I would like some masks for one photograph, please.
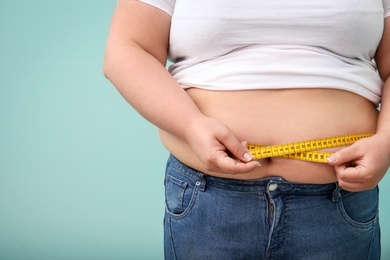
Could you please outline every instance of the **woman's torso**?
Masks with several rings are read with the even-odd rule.
[[[217,119],[226,124],[240,141],[264,145],[272,145],[365,132],[376,132],[377,111],[373,103],[379,102],[382,83],[377,74],[372,59],[383,32],[383,0],[361,1],[346,0],[335,2],[315,2],[308,0],[298,2],[280,1],[271,2],[250,0],[242,2],[230,0],[226,2],[202,0],[198,1],[182,0],[176,1],[173,13],[170,40],[170,57],[175,63],[169,68],[176,81],[183,86],[202,112],[206,115]],[[161,139],[168,150],[184,163],[198,170],[213,175],[230,178],[253,179],[269,176],[280,176],[289,181],[313,183],[325,183],[337,181],[334,170],[331,165],[280,158],[263,159],[259,168],[249,174],[231,175],[206,172],[189,146],[184,141],[161,131]]]
[[[365,132],[375,132],[378,112],[374,105],[369,101],[362,97],[352,93],[340,90],[322,89],[259,90],[241,91],[211,91],[194,88],[190,88],[186,91],[205,115],[215,118],[226,124],[238,139],[250,143],[265,145],[273,145]],[[337,180],[333,166],[325,164],[275,157],[260,160],[261,166],[252,172],[245,174],[232,175],[209,172],[205,170],[187,143],[161,130],[161,139],[168,150],[181,161],[191,167],[211,175],[229,178],[242,179],[255,179],[270,176],[279,176],[289,181],[308,183],[329,183]],[[331,149],[335,151],[341,148]]]

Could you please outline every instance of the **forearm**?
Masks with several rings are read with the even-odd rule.
[[[375,59],[378,67],[379,74],[384,82],[385,82],[382,94],[381,108],[378,120],[377,130],[377,134],[383,137],[387,145],[390,145],[390,47],[390,17],[385,19],[385,23],[383,36],[378,48]]]
[[[124,46],[120,48],[116,46],[115,50],[109,51],[106,56],[104,68],[105,75],[113,84],[127,101],[144,117],[153,124],[162,129],[179,137],[185,138],[185,130],[191,120],[203,116],[187,94],[178,84],[159,61],[139,47],[135,46]]]
[[[377,133],[383,136],[388,144],[390,144],[390,77],[385,83],[384,89],[383,90],[381,106],[378,121],[377,129]]]

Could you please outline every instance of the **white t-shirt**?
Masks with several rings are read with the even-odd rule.
[[[330,0],[324,1],[302,0],[298,1],[282,0],[240,0],[139,0],[165,11],[172,16],[170,39],[169,58],[173,63],[169,69],[172,75],[180,85],[186,88],[192,87],[213,90],[283,89],[290,88],[329,88],[345,90],[361,95],[376,104],[380,102],[383,83],[378,74],[373,59],[378,45],[383,33],[384,18],[390,16],[390,0]]]

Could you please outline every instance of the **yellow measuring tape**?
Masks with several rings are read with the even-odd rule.
[[[354,134],[328,138],[305,141],[286,144],[277,145],[269,146],[264,146],[253,144],[249,144],[248,147],[249,152],[253,155],[254,159],[259,159],[273,157],[281,157],[301,160],[314,162],[327,163],[327,157],[331,156],[333,153],[317,151],[324,149],[337,147],[350,145],[359,140],[363,138],[369,137],[373,135],[372,133],[364,133],[360,134]]]

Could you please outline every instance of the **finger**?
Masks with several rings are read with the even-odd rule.
[[[366,168],[365,167],[361,165],[357,165],[352,167],[348,167],[347,164],[342,164],[344,165],[337,166],[336,165],[335,170],[339,179],[340,180],[344,182],[353,183],[360,183],[365,182],[367,178],[367,174],[365,172]]]
[[[355,182],[353,183],[346,182],[339,180],[338,183],[339,186],[344,190],[352,192],[357,192],[361,191],[366,190],[364,183]]]
[[[251,161],[253,159],[253,155],[249,153],[247,146],[247,142],[241,142],[241,143],[237,140],[233,134],[230,133],[226,136],[225,136],[223,140],[220,140],[222,143],[231,154],[240,161],[247,162]]]
[[[361,156],[358,151],[358,149],[356,149],[352,146],[349,146],[338,151],[332,155],[327,158],[328,163],[331,165],[335,166],[345,164],[352,161],[355,161],[361,157]]]
[[[231,174],[242,174],[249,173],[261,165],[256,161],[252,161],[247,163],[245,163],[237,161],[236,162],[228,163],[224,163],[222,167],[221,165],[221,169],[225,172]]]
[[[339,186],[343,189],[348,191],[352,192],[356,191],[361,184],[360,183],[350,179],[351,178],[347,178],[350,173],[347,173],[351,171],[352,170],[347,170],[347,168],[345,164],[343,164],[343,165],[335,167],[336,172]]]
[[[256,161],[244,162],[239,161],[227,156],[221,156],[216,160],[217,166],[217,167],[221,169],[223,172],[231,174],[241,174],[250,172],[260,166],[260,163]]]

